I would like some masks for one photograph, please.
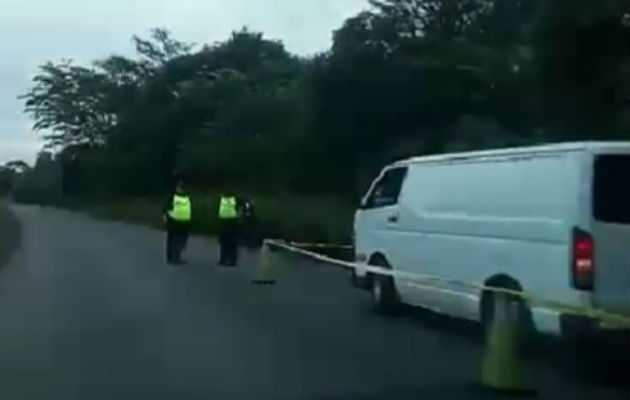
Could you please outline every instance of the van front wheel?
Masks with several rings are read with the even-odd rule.
[[[392,277],[384,275],[374,275],[371,280],[372,282],[372,298],[376,309],[379,313],[386,314],[390,314],[396,311],[399,306],[399,300]]]

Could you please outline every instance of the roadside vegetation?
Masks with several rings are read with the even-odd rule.
[[[269,238],[283,238],[298,241],[309,241],[339,243],[350,243],[353,209],[348,206],[333,199],[316,198],[286,194],[280,195],[269,195],[253,196],[252,200],[257,205],[258,227],[261,236]],[[158,228],[162,227],[161,210],[165,199],[149,198],[127,198],[83,205],[77,208],[86,211],[95,217],[134,222],[149,225]],[[197,194],[192,194],[193,208],[193,220],[191,224],[191,231],[198,234],[215,235],[218,231],[218,194]]]
[[[14,251],[16,250],[19,245],[20,237],[20,226],[19,222],[13,213],[9,209],[6,204],[0,198],[0,267],[3,267],[9,260]]]
[[[300,241],[338,243],[350,243],[351,237],[354,207],[333,197],[329,198],[286,194],[252,195],[251,199],[256,205],[257,224],[256,229],[261,236],[267,238],[280,238]],[[65,196],[53,198],[34,198],[22,199],[22,203],[54,206],[87,213],[97,218],[131,222],[151,226],[159,229],[163,228],[162,209],[165,197],[134,197],[112,198],[106,200]],[[197,234],[214,235],[218,232],[218,193],[204,192],[192,192],[193,218],[190,231]]]
[[[307,58],[288,52],[282,42],[246,28],[238,29],[222,41],[199,45],[180,42],[164,29],[154,29],[148,37],[133,36],[135,56],[114,55],[88,63],[54,60],[42,65],[22,97],[24,109],[47,146],[31,169],[15,163],[0,176],[0,191],[10,186],[15,199],[22,202],[89,205],[96,214],[153,223],[176,170],[198,197],[196,230],[212,232],[217,228],[212,204],[217,190],[232,188],[255,199],[268,234],[308,239],[344,240],[348,237],[352,210],[375,174],[387,162],[412,155],[572,140],[628,139],[630,102],[630,11],[626,0],[368,0],[363,11],[351,17],[333,32],[331,49]]]

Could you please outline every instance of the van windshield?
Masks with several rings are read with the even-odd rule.
[[[626,155],[606,155],[595,158],[594,171],[593,194],[593,215],[595,219],[602,222],[624,224],[630,224],[630,181],[630,156]]]

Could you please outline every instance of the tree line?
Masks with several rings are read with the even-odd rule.
[[[366,10],[349,18],[334,32],[331,49],[311,57],[300,57],[287,51],[281,42],[245,28],[235,31],[225,41],[199,46],[175,40],[166,29],[154,29],[148,38],[133,36],[135,57],[113,55],[84,66],[69,59],[42,65],[21,101],[47,146],[32,169],[23,170],[13,189],[17,197],[35,197],[51,192],[97,198],[156,195],[165,192],[175,171],[194,187],[232,187],[267,193],[287,191],[305,194],[323,194],[355,199],[382,164],[409,155],[554,141],[626,138],[630,127],[630,4],[623,0],[370,0]]]

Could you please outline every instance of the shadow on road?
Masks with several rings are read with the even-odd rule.
[[[552,367],[561,372],[564,378],[570,382],[580,382],[599,386],[630,387],[628,376],[630,369],[630,353],[623,347],[624,352],[610,346],[603,348],[579,349],[557,338],[546,336],[538,335],[531,339],[531,344],[524,353],[524,361],[541,362]],[[468,342],[472,345],[479,346],[484,346],[483,331],[478,323],[446,316],[423,308],[403,305],[397,313],[389,315],[378,315],[379,318],[390,319],[405,319],[411,322],[420,329],[433,331]],[[361,312],[367,314],[375,314],[375,309],[367,302]]]

